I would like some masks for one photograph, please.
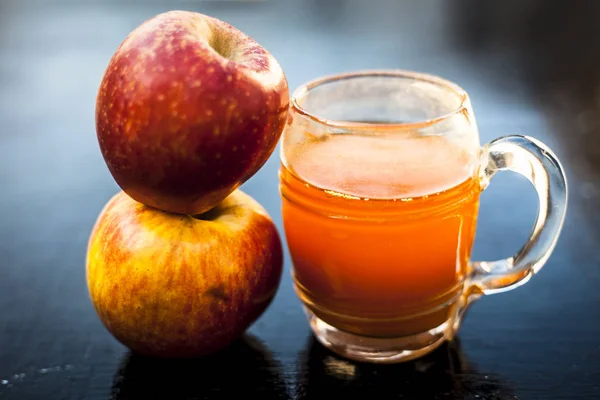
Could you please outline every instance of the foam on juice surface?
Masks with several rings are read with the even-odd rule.
[[[462,148],[441,136],[399,137],[363,136],[338,134],[308,143],[302,150],[289,157],[288,162],[297,175],[310,184],[325,189],[363,198],[382,199],[416,197],[441,192],[460,184],[473,175],[477,158],[473,152]]]

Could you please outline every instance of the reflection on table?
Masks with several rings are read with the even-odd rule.
[[[463,354],[459,340],[447,343],[429,355],[414,361],[391,365],[361,364],[346,360],[332,353],[310,336],[299,359],[296,391],[299,399],[329,398],[350,399],[362,399],[411,398],[426,399],[449,398],[464,399],[471,398],[494,399],[510,399],[515,398],[510,385],[495,376],[478,371]]]

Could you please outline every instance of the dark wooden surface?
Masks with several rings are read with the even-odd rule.
[[[599,2],[501,1],[450,0],[428,1],[358,0],[184,1],[0,0],[0,399],[102,399],[283,398],[556,399],[600,399],[600,151],[600,11]],[[87,295],[84,265],[86,242],[93,223],[102,206],[117,189],[102,160],[94,132],[94,104],[97,86],[110,56],[129,31],[153,14],[176,8],[200,11],[225,19],[257,39],[279,59],[293,88],[305,81],[325,74],[367,68],[404,68],[439,74],[462,85],[471,95],[483,142],[508,133],[528,134],[547,142],[563,160],[570,182],[569,210],[565,227],[553,257],[529,284],[509,293],[484,298],[473,306],[456,342],[419,361],[395,366],[359,365],[336,357],[314,342],[291,285],[287,254],[285,275],[274,303],[243,340],[213,357],[195,361],[159,361],[132,355],[112,338],[98,321]],[[484,194],[473,258],[494,259],[516,251],[529,232],[537,208],[534,192],[524,180],[507,174],[496,177]],[[265,206],[282,229],[277,182],[278,157],[277,153],[243,188]]]

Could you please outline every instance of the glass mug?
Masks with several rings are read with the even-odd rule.
[[[280,179],[284,230],[293,265],[292,270],[296,291],[303,304],[314,335],[324,345],[342,356],[359,361],[389,363],[413,359],[428,353],[456,334],[468,305],[480,296],[510,290],[524,283],[544,265],[556,243],[564,221],[567,203],[567,185],[563,169],[552,151],[536,139],[523,136],[505,136],[482,146],[468,95],[457,85],[435,76],[405,71],[385,70],[357,72],[325,77],[301,86],[293,94],[290,116],[282,137]],[[524,176],[534,185],[539,197],[539,211],[531,236],[519,252],[507,259],[490,262],[472,262],[470,256],[475,234],[480,194],[494,174],[502,170],[511,170]]]

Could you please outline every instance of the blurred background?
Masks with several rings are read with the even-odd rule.
[[[593,0],[579,0],[576,6],[563,1],[525,0],[434,0],[412,1],[388,0],[212,0],[161,1],[153,0],[0,0],[0,57],[1,177],[5,192],[12,195],[1,198],[3,210],[11,209],[11,214],[27,213],[19,195],[38,202],[36,219],[44,208],[65,204],[63,196],[86,205],[102,196],[102,191],[112,191],[111,180],[102,165],[95,137],[93,118],[96,90],[109,58],[126,35],[143,21],[158,13],[173,9],[195,10],[219,17],[247,32],[274,54],[283,66],[292,89],[305,81],[321,75],[366,68],[393,68],[412,69],[441,75],[464,87],[472,98],[483,142],[502,134],[521,133],[543,137],[563,159],[571,175],[576,174],[571,193],[592,207],[598,204],[597,172],[600,168],[600,141],[597,134],[600,115],[600,3]]]
[[[280,61],[292,90],[305,81],[327,74],[370,68],[401,68],[436,74],[456,82],[470,94],[483,143],[506,134],[529,134],[547,143],[564,163],[570,186],[569,213],[551,270],[530,284],[534,289],[494,299],[494,306],[475,308],[463,334],[471,352],[504,343],[501,337],[487,344],[484,332],[501,331],[511,320],[517,328],[504,334],[532,335],[555,327],[558,312],[562,334],[585,340],[599,335],[593,322],[600,319],[598,290],[600,257],[595,250],[600,238],[600,1],[500,0],[213,0],[0,0],[0,379],[24,393],[35,393],[25,382],[31,378],[48,393],[59,393],[72,384],[82,393],[107,393],[125,351],[102,329],[89,303],[84,277],[85,248],[92,225],[105,202],[118,190],[99,153],[94,124],[95,94],[109,58],[129,32],[151,16],[173,9],[195,10],[225,20],[253,37]],[[518,249],[529,233],[538,204],[533,191],[525,181],[507,174],[497,177],[484,195],[474,258],[503,258]],[[296,354],[302,353],[308,330],[286,272],[280,293],[265,317],[252,328],[282,363],[285,380],[296,375]],[[277,182],[278,153],[243,188],[266,207],[281,228]],[[478,365],[517,384],[525,377],[510,372],[526,361],[500,350],[477,358]],[[596,344],[572,356],[557,348],[552,356],[583,369],[598,365]],[[547,385],[576,381],[582,369],[545,374]],[[56,365],[59,358],[61,369],[72,366],[69,378],[44,378],[39,368]],[[518,308],[524,313],[516,321],[500,311]],[[564,308],[556,311],[556,289],[562,287]],[[301,327],[300,340],[290,328],[295,322]],[[485,320],[487,331],[476,329]]]

